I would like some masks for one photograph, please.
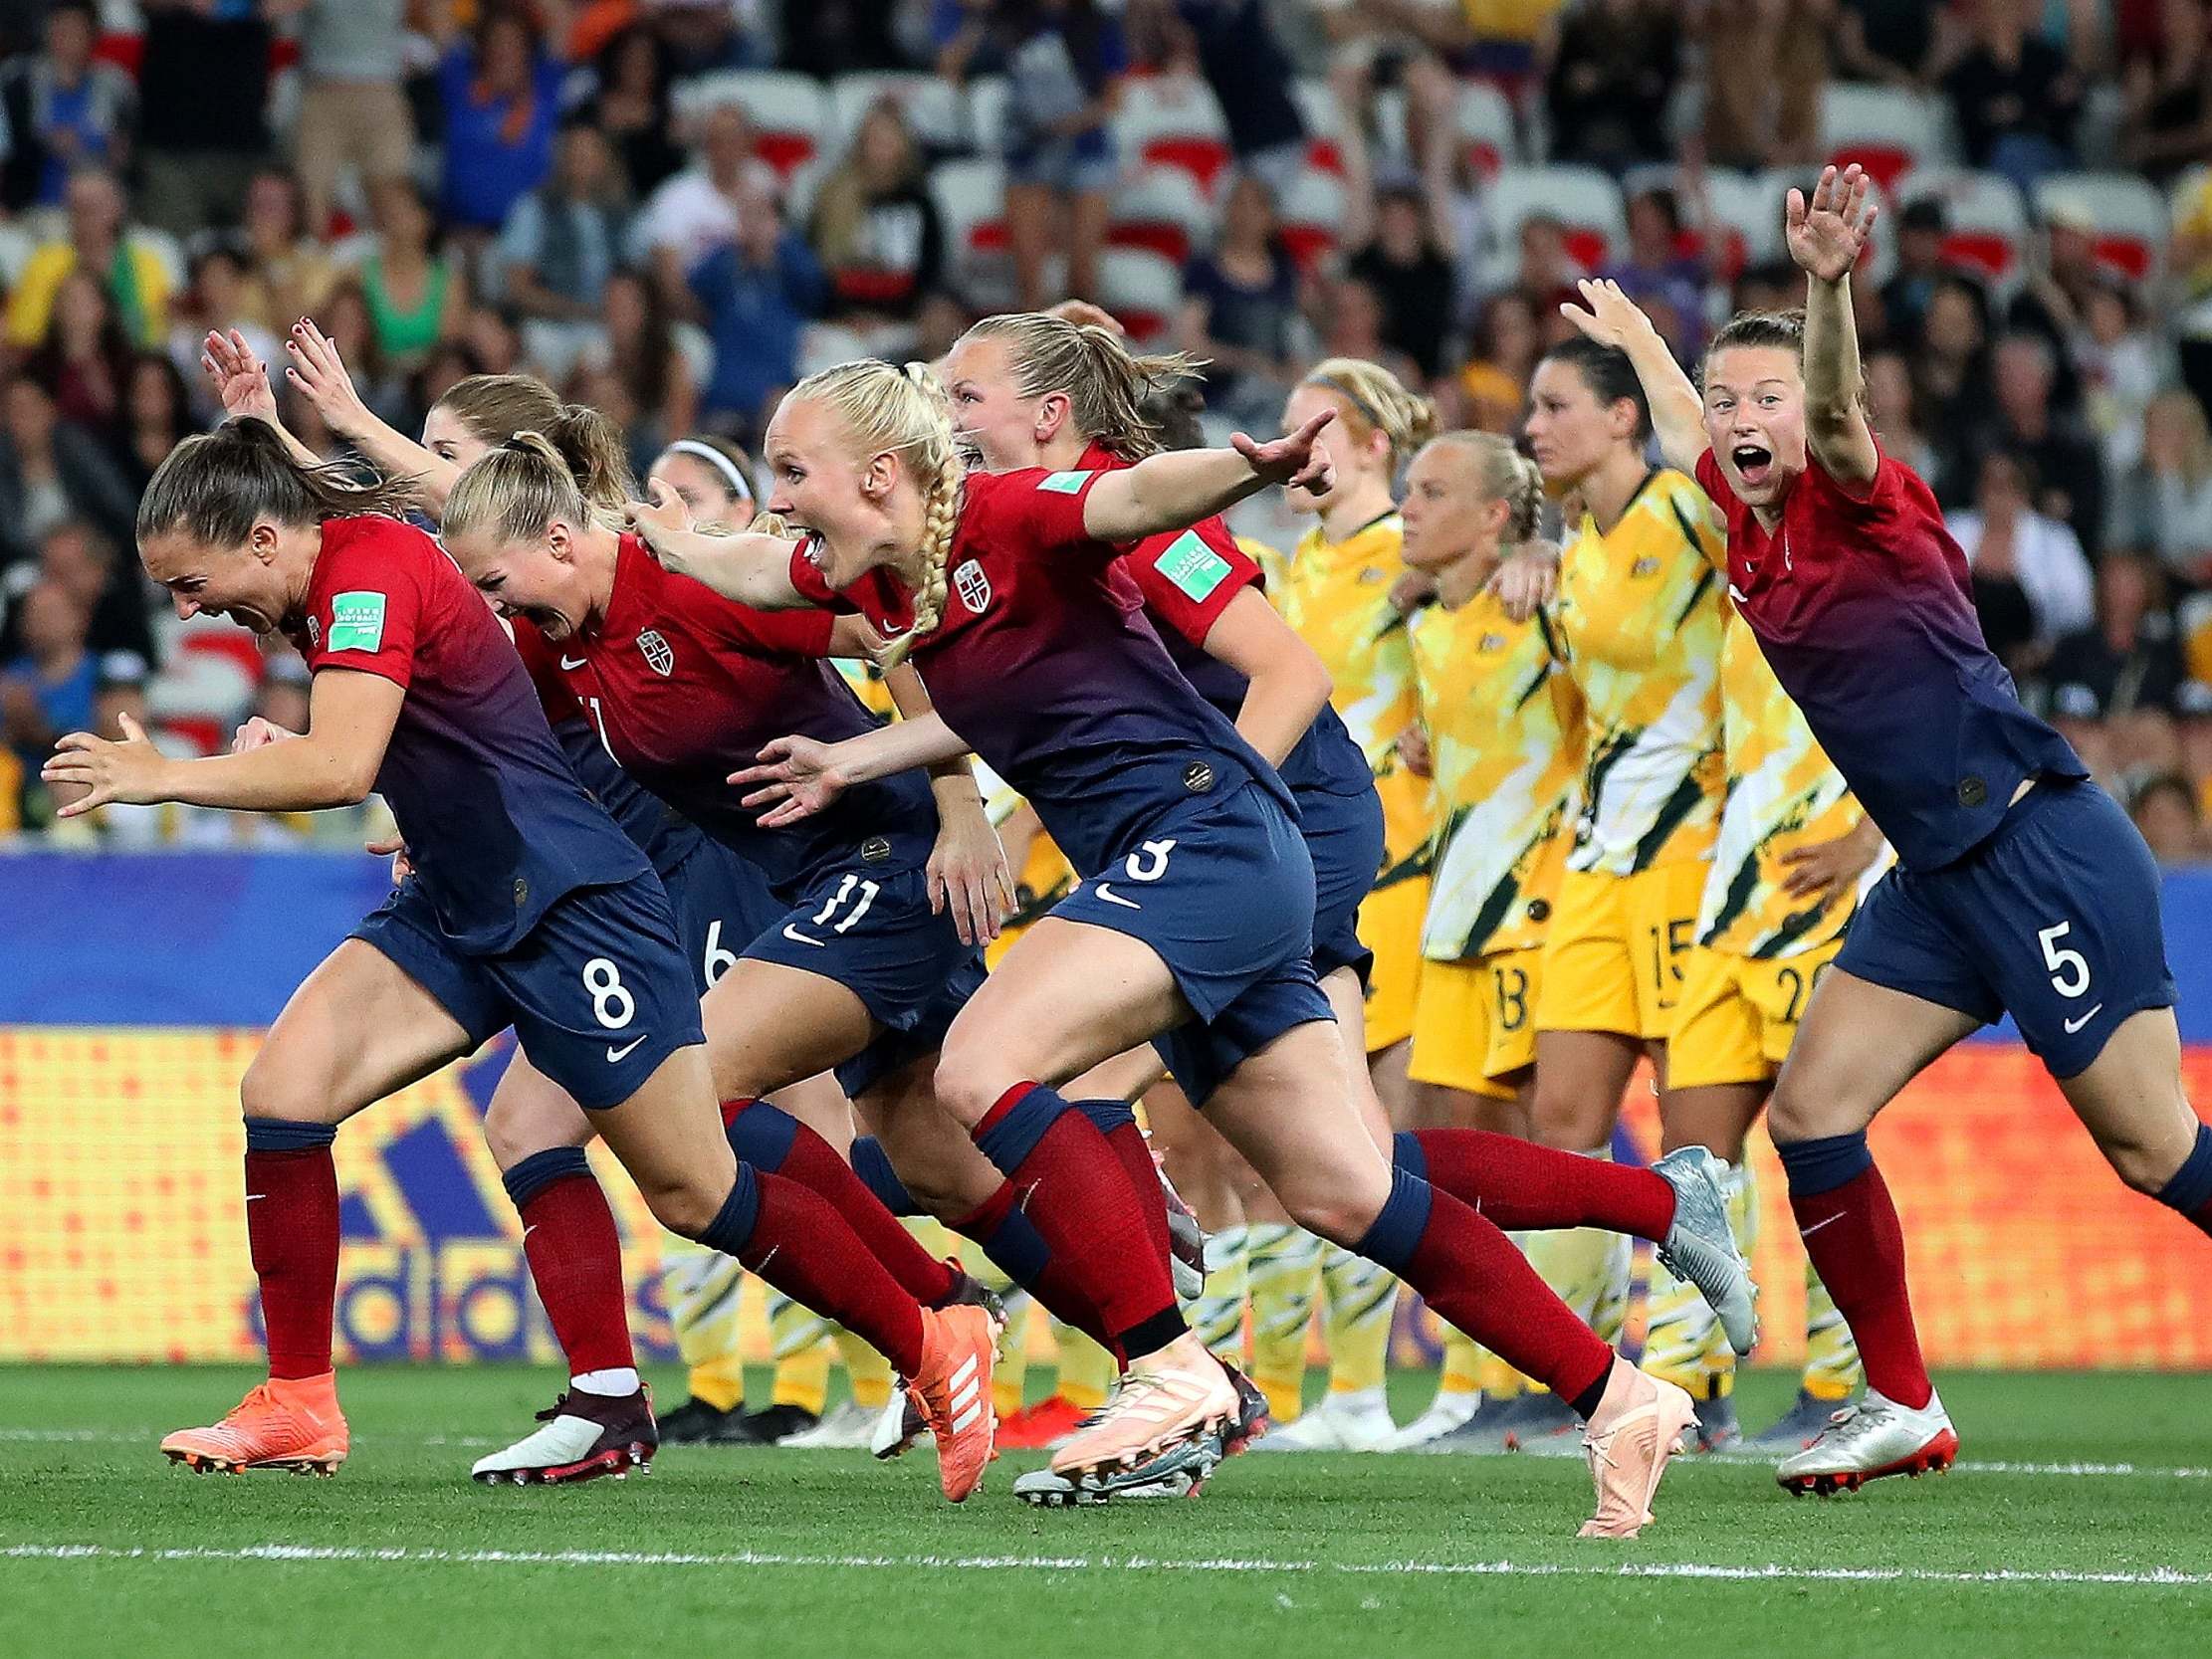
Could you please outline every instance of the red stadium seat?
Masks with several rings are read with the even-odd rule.
[[[1911,176],[1900,195],[1900,202],[1933,198],[1943,206],[1949,228],[1943,250],[1945,259],[1983,278],[2001,296],[2023,282],[2031,243],[2031,229],[2024,204],[2016,187],[2001,174],[1928,168]]]
[[[1116,193],[1108,238],[1110,246],[1150,250],[1181,264],[1188,260],[1195,245],[1210,236],[1215,214],[1192,174],[1179,167],[1143,166],[1130,176]]]
[[[1491,229],[1491,277],[1498,282],[1508,281],[1517,259],[1517,239],[1524,220],[1545,213],[1561,221],[1568,254],[1587,271],[1597,269],[1626,244],[1626,220],[1621,190],[1612,177],[1599,169],[1575,165],[1545,165],[1503,168],[1486,193]]]
[[[1346,188],[1339,175],[1309,166],[1298,174],[1278,204],[1278,237],[1284,248],[1303,271],[1314,271],[1334,253],[1341,239],[1346,209]]]
[[[1183,168],[1209,194],[1231,161],[1225,122],[1210,88],[1187,77],[1138,77],[1127,84],[1113,122],[1124,155],[1148,164]]]
[[[1460,153],[1476,174],[1484,178],[1494,177],[1504,165],[1520,160],[1520,147],[1511,105],[1493,84],[1470,81],[1461,88],[1455,111]]]
[[[739,71],[711,74],[679,85],[674,95],[675,112],[686,117],[733,102],[743,106],[757,133],[756,152],[786,180],[834,144],[834,107],[819,83],[804,75],[768,71]]]
[[[1899,179],[1918,167],[1939,164],[1947,159],[1941,106],[1932,96],[1881,86],[1834,83],[1825,88],[1822,106],[1822,140],[1828,160],[1840,166],[1857,162],[1879,185],[1893,193]]]
[[[975,256],[1002,253],[1008,245],[1004,213],[1004,181],[1002,165],[995,160],[968,160],[942,163],[929,174],[929,187],[945,225],[947,242],[956,264]]]

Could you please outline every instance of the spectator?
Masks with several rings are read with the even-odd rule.
[[[483,366],[484,372],[502,374],[525,372],[529,368],[522,339],[520,319],[507,309],[479,303],[469,308],[462,324],[462,337],[472,354]]]
[[[118,682],[142,680],[153,657],[153,646],[144,585],[134,559],[126,561],[118,556],[115,546],[86,520],[64,519],[49,529],[37,545],[36,556],[7,567],[0,587],[0,659],[22,650],[20,598],[42,582],[60,587],[88,617],[87,647],[102,660],[104,675]]]
[[[596,87],[581,115],[605,133],[616,152],[634,198],[642,201],[684,165],[685,156],[670,135],[674,128],[665,52],[657,33],[642,24],[619,31],[600,52],[595,66]]]
[[[0,542],[20,555],[37,546],[49,530],[66,519],[87,518],[117,542],[129,541],[134,527],[135,500],[101,442],[81,429],[60,421],[53,400],[37,382],[19,373],[0,392]]]
[[[2115,553],[2102,560],[2096,571],[2096,619],[2093,625],[2060,639],[2045,673],[2052,716],[2071,736],[2079,726],[2101,726],[2111,768],[2122,772],[2170,752],[2173,745],[2171,722],[2183,712],[2184,700],[2201,702],[2188,681],[2174,616],[2164,601],[2162,575],[2146,558]]]
[[[208,332],[240,332],[256,355],[266,361],[278,350],[281,334],[265,329],[253,314],[245,265],[234,244],[223,241],[206,245],[192,261],[188,288],[179,303],[169,351],[183,361],[195,360]]]
[[[373,245],[358,269],[359,293],[366,305],[380,355],[401,366],[420,359],[434,344],[458,331],[468,304],[467,286],[452,257],[435,244],[437,224],[427,197],[409,180],[387,180],[372,192]]]
[[[302,184],[285,170],[270,168],[257,173],[247,192],[240,245],[247,267],[241,304],[245,314],[265,330],[279,335],[301,316],[319,312],[337,280],[337,270],[323,243],[308,228],[325,221],[310,212]]]
[[[2083,99],[2080,82],[2061,51],[2031,32],[2031,0],[1971,0],[1967,32],[1947,54],[1938,76],[1971,166],[2004,174],[2026,192],[2045,174],[2073,163],[2073,126]]]
[[[2090,562],[2077,535],[2065,522],[2036,512],[2033,464],[2010,452],[1994,449],[1981,462],[1974,509],[1949,516],[1946,527],[1961,547],[1975,575],[1977,606],[1982,602],[1982,581],[2015,583],[2025,599],[2033,634],[2026,640],[2017,640],[2008,664],[2017,676],[2040,669],[2056,640],[2090,625],[2094,616],[2094,585]],[[2009,635],[2017,632],[2015,625],[2000,630]]]
[[[0,206],[12,213],[62,204],[71,171],[80,166],[95,166],[117,172],[127,166],[137,114],[137,94],[128,74],[92,58],[99,34],[98,7],[90,0],[57,0],[46,16],[43,54],[20,57],[0,70]]]
[[[1755,170],[1779,165],[1800,167],[1822,160],[1820,137],[1822,95],[1829,76],[1828,49],[1834,0],[1701,0],[1694,10],[1706,57],[1702,142],[1703,157],[1712,165]]]
[[[1926,71],[1945,13],[1927,0],[1841,0],[1836,21],[1837,63],[1843,80],[1880,82],[1908,91],[1920,91],[1926,86]]]
[[[895,36],[895,7],[878,0],[778,0],[777,59],[782,68],[826,78],[839,73],[897,68],[902,62]]]
[[[8,303],[8,342],[23,350],[37,346],[46,336],[57,292],[68,274],[81,266],[103,282],[128,335],[136,346],[154,346],[164,338],[171,284],[166,264],[143,240],[126,231],[123,195],[111,174],[90,167],[73,174],[66,191],[67,235],[38,248],[27,262]]]
[[[648,458],[671,440],[692,430],[697,422],[699,386],[656,286],[635,273],[617,272],[608,280],[603,301],[605,339],[591,366],[614,376],[635,413],[629,433],[632,450]]]
[[[2200,801],[2184,775],[2173,771],[2156,772],[2136,783],[2127,793],[2129,814],[2157,861],[2163,867],[2186,866],[2203,862],[2212,848],[2208,848]]]
[[[758,430],[770,398],[794,382],[804,325],[821,311],[827,286],[820,267],[803,238],[783,225],[774,194],[753,183],[741,184],[737,204],[737,240],[714,251],[688,278],[695,308],[714,344],[713,372],[705,395],[710,425],[734,425],[749,434]]]
[[[1295,96],[1296,68],[1278,35],[1265,0],[1141,0],[1132,9],[1132,22],[1144,7],[1173,18],[1181,45],[1219,104],[1236,167],[1259,175],[1278,193],[1288,188],[1306,162],[1306,126]]]
[[[2156,9],[2159,37],[2156,51],[2134,54],[2122,69],[2123,117],[2121,159],[2162,186],[2188,167],[2212,158],[2212,7],[2203,0],[2161,0]]]
[[[1569,9],[1560,21],[1545,92],[1556,161],[1589,163],[1619,174],[1636,164],[1659,160],[1672,151],[1665,132],[1665,108],[1679,79],[1681,22],[1666,0],[1595,0]]]
[[[2079,418],[2054,409],[2056,355],[2041,334],[2015,332],[2000,341],[1993,361],[1994,417],[1982,429],[1979,441],[1984,449],[2003,449],[2028,461],[2043,484],[2036,503],[2040,512],[2069,524],[2093,558],[2102,543],[2105,509],[2105,489],[2100,451]]]
[[[1972,489],[1967,437],[1989,408],[1991,395],[1985,293],[1977,282],[1955,274],[1939,281],[1931,295],[1918,339],[1898,335],[1898,343],[1915,352],[1917,403],[1925,421],[1923,429],[1934,447],[1936,471],[1929,481],[1947,507]]]
[[[1513,289],[1494,295],[1480,310],[1471,339],[1469,361],[1461,368],[1458,387],[1464,424],[1477,430],[1511,434],[1519,429],[1530,377],[1542,349],[1533,310],[1526,296]]]
[[[1534,83],[1542,40],[1550,28],[1553,15],[1562,9],[1561,0],[1510,0],[1506,3],[1436,4],[1434,0],[1319,0],[1328,32],[1336,40],[1360,43],[1370,55],[1415,47],[1434,54],[1458,75],[1493,82],[1512,98]]]
[[[725,70],[768,67],[771,61],[765,7],[757,0],[650,0],[649,9],[656,29],[666,45],[674,74],[680,79]]]
[[[27,779],[35,779],[41,763],[61,734],[93,726],[99,667],[85,640],[89,617],[66,590],[52,582],[41,582],[24,595],[19,608],[21,654],[0,669],[0,726]],[[35,805],[24,815],[31,820],[38,816]]]
[[[1453,313],[1455,285],[1450,224],[1434,209],[1433,194],[1410,176],[1395,176],[1378,187],[1358,113],[1368,103],[1364,76],[1342,75],[1336,78],[1341,105],[1353,114],[1338,141],[1347,186],[1344,218],[1340,231],[1346,273],[1367,286],[1383,306],[1382,338],[1393,351],[1416,362],[1424,379],[1439,373]],[[1409,73],[1409,89],[1424,131],[1448,133],[1455,87],[1440,70],[1425,77]],[[1439,175],[1430,168],[1432,186]]]
[[[1184,348],[1209,362],[1209,403],[1240,424],[1274,421],[1300,370],[1299,277],[1294,263],[1279,244],[1273,199],[1265,184],[1254,175],[1237,175],[1225,191],[1216,249],[1193,260],[1185,274],[1185,302],[1179,324]]]
[[[412,160],[414,124],[402,87],[405,71],[407,0],[289,0],[299,9],[300,99],[293,142],[304,208],[291,236],[324,234],[331,222],[337,177],[349,167],[366,187],[408,175]]]
[[[692,166],[670,178],[657,189],[632,226],[632,260],[651,266],[671,297],[683,293],[686,275],[737,234],[737,200],[746,189],[774,195],[779,186],[774,170],[756,155],[756,137],[743,107],[731,102],[710,107],[701,119],[699,159]]]
[[[1673,190],[1661,187],[1639,190],[1627,198],[1628,257],[1607,267],[1602,272],[1649,313],[1679,361],[1690,362],[1706,336],[1711,281],[1705,259],[1681,252],[1684,224]],[[1718,257],[1722,251],[1721,239],[1714,235],[1703,242],[1709,256]]]
[[[2145,553],[2180,580],[2197,586],[2212,581],[2212,437],[2203,408],[2189,391],[2176,388],[2154,397],[2143,418],[2140,458],[2113,493],[2108,538],[2113,544]]]
[[[485,8],[469,41],[456,41],[447,48],[438,75],[444,113],[444,180],[441,197],[443,213],[450,225],[481,240],[498,231],[517,202],[545,181],[552,170],[563,67],[548,48],[528,12],[506,6]]]
[[[1586,273],[1568,251],[1564,221],[1545,210],[1524,217],[1517,230],[1517,259],[1511,287],[1528,301],[1542,324],[1557,316],[1560,304],[1580,300],[1576,284]]]
[[[810,243],[829,280],[828,315],[867,332],[887,324],[911,324],[922,295],[938,287],[946,262],[944,225],[929,190],[920,149],[897,101],[881,98],[864,114],[843,157],[816,194],[810,226]]]
[[[2128,471],[2140,457],[2143,426],[2150,403],[2169,380],[2174,358],[2170,345],[2145,321],[2133,290],[2116,282],[2103,283],[2091,293],[2067,349],[2081,388],[2084,417],[2101,444],[2107,480]]]
[[[272,0],[138,0],[144,17],[140,74],[141,217],[180,239],[207,228],[235,226],[253,173],[271,149],[267,113],[273,34],[265,15]]]
[[[975,318],[951,293],[940,290],[923,296],[918,305],[913,352],[917,359],[935,363],[949,355],[952,347]]]
[[[1935,457],[1917,414],[1917,395],[1906,354],[1892,347],[1869,353],[1864,360],[1870,415],[1881,447],[1926,480],[1935,475]]]
[[[1919,338],[1937,287],[1947,278],[1962,277],[1949,263],[1944,252],[1949,230],[1947,212],[1939,196],[1931,194],[1909,198],[1898,216],[1893,273],[1880,291],[1892,336],[1905,342]]]
[[[2013,298],[2007,314],[2010,328],[2037,331],[2048,340],[2059,357],[2055,391],[2059,402],[2070,410],[2079,403],[2080,387],[2073,374],[2067,347],[2079,329],[2092,296],[2108,285],[2112,276],[2097,254],[2097,221],[2086,203],[2070,194],[2047,203],[2043,217],[2040,257],[2030,261],[2022,288]]]
[[[173,359],[163,353],[144,352],[131,359],[123,384],[122,426],[117,453],[133,495],[139,493],[174,446],[194,431],[189,390]]]
[[[52,315],[43,345],[26,361],[25,370],[53,396],[59,416],[105,441],[113,441],[119,432],[123,385],[132,349],[102,285],[90,271],[74,269],[64,278],[55,296]]]
[[[622,176],[603,133],[579,121],[563,128],[553,177],[545,185],[520,199],[509,216],[498,249],[506,302],[521,314],[526,354],[555,383],[564,379],[580,355],[600,338],[602,296],[624,248],[629,212]]]
[[[1408,387],[1419,388],[1423,383],[1418,365],[1385,337],[1388,313],[1382,295],[1368,282],[1347,274],[1326,283],[1324,290],[1321,355],[1375,362],[1382,365]]]
[[[332,384],[332,395],[322,408],[309,398],[289,367],[284,378],[292,400],[286,407],[286,423],[312,449],[324,454],[350,446],[351,435],[364,423],[364,414],[389,425],[411,429],[419,425],[420,411],[429,405],[411,406],[399,387],[405,376],[394,369],[381,346],[371,304],[358,282],[344,281],[334,289],[317,322],[346,368],[342,386]]]

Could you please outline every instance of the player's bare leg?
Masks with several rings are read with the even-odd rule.
[[[2166,1192],[2185,1171],[2205,1135],[2205,1128],[2185,1096],[2180,1073],[2181,1047],[2175,1014],[2170,1007],[2142,1010],[2122,1022],[2112,1033],[2096,1061],[2075,1077],[2059,1081],[2059,1087],[2119,1177],[2134,1190],[2154,1197]],[[2183,1210],[2203,1228],[2209,1219],[2199,1206]]]
[[[1980,1025],[1974,1016],[1879,985],[1834,966],[1820,978],[1769,1106],[1770,1129],[1790,1184],[1792,1210],[1810,1259],[1854,1334],[1866,1367],[1869,1388],[1862,1403],[1839,1412],[1815,1443],[1779,1464],[1777,1479],[1798,1493],[1853,1490],[1871,1478],[1945,1468],[1956,1458],[1958,1439],[1927,1377],[1909,1305],[1902,1234],[1888,1191],[1866,1146],[1866,1130],[1880,1111],[1931,1062]]]
[[[215,1426],[172,1432],[160,1445],[166,1455],[198,1472],[272,1468],[332,1474],[349,1452],[349,1435],[337,1402],[331,1348],[338,1252],[338,1195],[331,1147],[335,1130],[346,1118],[469,1052],[469,1036],[426,990],[368,943],[347,938],[294,992],[241,1082],[246,1127],[246,1217],[250,1248],[262,1294],[271,1375]]]

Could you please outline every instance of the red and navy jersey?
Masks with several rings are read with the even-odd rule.
[[[1126,549],[1121,566],[1142,596],[1146,612],[1175,665],[1201,696],[1234,723],[1240,713],[1250,683],[1241,673],[1204,650],[1209,632],[1240,591],[1265,585],[1260,565],[1239,547],[1224,519],[1216,515],[1185,530],[1147,538]],[[1357,796],[1375,789],[1372,770],[1332,705],[1326,704],[1277,770],[1295,795],[1309,790]],[[1134,464],[1095,444],[1086,449],[1080,465],[1097,470],[1117,470]]]
[[[826,660],[833,619],[820,611],[762,612],[728,599],[689,578],[668,573],[636,537],[621,537],[612,594],[603,618],[554,648],[558,672],[607,749],[625,771],[709,835],[758,868],[777,897],[785,900],[829,871],[857,860],[898,870],[925,864],[938,831],[934,804],[924,777],[910,773],[850,790],[826,811],[783,829],[765,829],[726,777],[756,762],[760,748],[772,738],[795,732],[830,743],[871,730],[878,724]]]
[[[563,680],[557,665],[559,652],[535,628],[525,623],[515,626],[514,639],[555,737],[578,779],[648,858],[656,873],[666,876],[683,863],[705,840],[700,831],[625,772],[615,760]]]
[[[998,475],[969,474],[947,568],[948,590],[939,626],[915,642],[911,656],[946,724],[1037,810],[1053,840],[1079,872],[1092,873],[1164,815],[1197,797],[1256,778],[1295,815],[1289,795],[1274,771],[1183,677],[1141,612],[1135,586],[1116,568],[1121,549],[1094,539],[1083,528],[1083,508],[1097,470],[1050,473],[1037,469]],[[793,555],[790,579],[815,602],[859,611],[880,631],[895,636],[912,624],[911,596],[891,572],[876,568],[841,594],[830,591],[802,548]]]
[[[1971,596],[1967,564],[1923,480],[1886,454],[1865,496],[1854,496],[1812,460],[1785,500],[1782,522],[1771,535],[1730,489],[1709,452],[1697,462],[1697,479],[1726,517],[1729,589],[1785,691],[1801,709],[1818,740],[1908,869],[1931,870],[1956,860],[1994,830],[2023,780],[2035,776],[2086,778],[2087,770],[2066,740],[2021,706],[2011,677],[1986,645]]]
[[[321,548],[301,615],[286,628],[312,672],[338,669],[376,674],[403,688],[405,696],[375,782],[405,839],[419,880],[448,937],[466,953],[492,955],[513,948],[559,897],[579,888],[619,883],[648,874],[646,860],[578,782],[553,736],[523,663],[484,599],[428,535],[391,518],[358,517],[325,520]]]

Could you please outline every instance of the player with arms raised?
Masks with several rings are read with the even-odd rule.
[[[1899,1221],[1865,1137],[1870,1121],[1924,1067],[1978,1027],[2008,1012],[2121,1177],[2212,1233],[2212,1130],[2192,1113],[2181,1084],[2173,982],[2164,962],[2156,869],[2140,836],[2060,735],[2022,709],[2009,676],[1986,646],[1970,598],[1966,564],[1922,479],[1880,447],[1867,419],[1849,282],[1876,216],[1860,169],[1826,169],[1811,200],[1790,192],[1787,243],[1809,280],[1805,313],[1746,313],[1722,329],[1706,355],[1701,397],[1641,311],[1609,283],[1581,285],[1591,311],[1565,308],[1584,332],[1628,350],[1644,382],[1668,460],[1695,473],[1727,518],[1730,590],[1778,677],[1900,860],[1869,896],[1835,964],[1812,999],[1772,1099],[1770,1122],[1807,1251],[1859,1341],[1868,1394],[1777,1471],[1785,1488],[1823,1493],[1949,1465],[1959,1441],[1928,1377],[1910,1312]]]

